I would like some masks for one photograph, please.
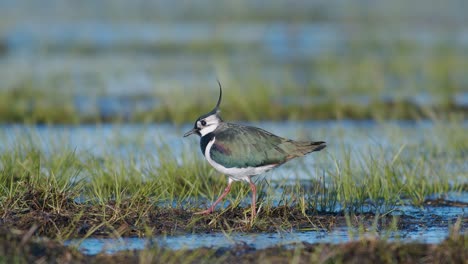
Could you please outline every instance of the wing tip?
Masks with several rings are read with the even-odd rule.
[[[319,151],[327,147],[327,146],[326,142],[322,141],[317,141],[319,142],[312,142],[312,145],[315,146],[313,150],[311,151]]]

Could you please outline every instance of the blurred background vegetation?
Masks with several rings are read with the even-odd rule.
[[[467,118],[468,107],[468,2],[461,0],[370,1],[306,0],[242,1],[125,1],[121,0],[93,1],[70,1],[48,0],[37,2],[0,0],[0,123],[47,123],[150,122],[161,121],[175,123],[192,122],[198,115],[212,109],[217,97],[216,77],[220,79],[225,89],[222,111],[225,119],[250,120],[369,119],[374,119]]]

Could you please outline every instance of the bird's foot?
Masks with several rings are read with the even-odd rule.
[[[253,206],[251,210],[251,220],[252,224],[255,218],[256,220],[257,215],[256,210],[257,209]]]
[[[207,209],[199,212],[196,212],[193,214],[198,215],[207,215],[211,214],[214,210],[214,208],[211,208],[211,207]]]

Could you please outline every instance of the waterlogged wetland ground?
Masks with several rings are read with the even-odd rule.
[[[260,259],[267,263],[397,263],[465,263],[467,258],[468,152],[468,41],[466,5],[463,1],[449,0],[441,4],[435,0],[397,1],[264,1],[200,1],[178,4],[171,1],[80,1],[72,3],[54,0],[45,0],[38,4],[22,1],[0,0],[0,262],[143,263],[252,263]],[[250,222],[249,189],[245,184],[237,183],[224,203],[210,216],[192,215],[209,205],[225,187],[226,179],[211,168],[203,158],[195,138],[180,138],[198,116],[213,108],[217,95],[216,78],[223,84],[222,116],[227,120],[255,125],[285,137],[327,141],[326,150],[290,162],[256,180],[259,188],[258,217]]]
[[[196,216],[192,213],[208,206],[225,187],[226,179],[211,169],[203,159],[196,139],[183,139],[181,134],[191,126],[177,126],[166,124],[147,125],[49,126],[5,125],[1,127],[2,202],[0,209],[3,227],[33,232],[37,236],[53,238],[86,254],[113,253],[128,250],[139,250],[137,255],[129,254],[138,260],[144,252],[151,254],[158,250],[181,256],[195,256],[203,251],[211,252],[213,259],[239,254],[248,259],[249,254],[262,254],[279,245],[293,245],[280,250],[289,256],[297,244],[312,250],[309,245],[326,245],[332,248],[357,241],[382,240],[404,247],[402,243],[445,244],[447,239],[456,238],[454,243],[464,248],[467,228],[467,174],[466,161],[467,123],[463,121],[376,122],[372,121],[324,122],[272,122],[250,123],[290,138],[321,139],[329,142],[326,151],[291,162],[258,179],[259,189],[259,216],[254,222],[250,222],[248,185],[238,183],[225,203],[211,216]]]

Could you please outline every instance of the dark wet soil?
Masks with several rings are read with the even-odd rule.
[[[65,247],[59,242],[45,238],[38,238],[33,235],[38,226],[32,226],[28,231],[22,231],[14,229],[9,229],[2,226],[0,229],[0,263],[80,263],[85,261],[86,257],[77,250]]]
[[[140,212],[140,205],[123,202],[119,204],[111,203],[105,205],[85,204],[67,200],[60,210],[54,210],[47,206],[43,206],[32,193],[32,197],[22,197],[29,206],[20,210],[2,211],[0,221],[0,263],[177,263],[181,262],[198,263],[253,263],[261,259],[266,263],[288,263],[294,260],[298,263],[320,262],[325,263],[466,263],[468,239],[466,214],[452,216],[429,214],[402,214],[398,216],[387,215],[363,214],[346,216],[342,213],[330,213],[302,212],[295,207],[281,206],[261,211],[255,221],[251,224],[249,208],[230,208],[223,210],[217,210],[214,214],[206,216],[193,215],[194,209],[158,207],[143,201],[141,206],[145,205],[145,213]],[[452,224],[459,223],[458,230],[443,242],[437,245],[418,243],[387,242],[375,239],[369,239],[339,244],[310,244],[304,243],[260,249],[244,244],[226,248],[206,248],[175,250],[158,247],[136,251],[124,251],[111,255],[101,254],[94,256],[89,256],[49,238],[90,236],[94,237],[141,236],[164,234],[175,234],[213,232],[225,230],[247,232],[275,232],[279,230],[323,230],[330,231],[338,227],[376,228],[381,231],[395,224],[398,230],[420,230],[426,227],[448,227]],[[440,200],[427,200],[424,206],[434,208],[438,206],[467,207],[465,203]]]
[[[438,245],[415,243],[405,243],[387,242],[380,240],[368,239],[341,244],[316,244],[298,243],[286,246],[278,246],[258,250],[245,244],[241,244],[228,248],[221,248],[217,249],[205,248],[190,250],[173,250],[156,247],[138,251],[126,251],[111,255],[101,254],[94,256],[86,256],[75,249],[66,247],[59,243],[50,239],[34,237],[35,227],[27,231],[22,231],[0,227],[0,262],[5,263],[256,263],[260,260],[264,263],[310,263],[357,263],[361,264],[368,263],[465,263],[468,258],[468,252],[467,248],[468,236],[453,235]]]
[[[31,202],[29,208],[18,210],[13,210],[0,212],[0,223],[3,227],[27,230],[33,226],[37,226],[33,234],[53,238],[66,236],[71,238],[87,236],[98,237],[108,237],[123,236],[128,237],[164,234],[174,234],[212,232],[226,230],[247,232],[275,232],[279,230],[321,230],[330,231],[337,227],[346,227],[350,225],[358,227],[384,229],[397,222],[397,229],[411,230],[423,227],[448,227],[449,223],[454,223],[462,217],[461,231],[467,230],[468,224],[466,214],[455,216],[444,216],[429,214],[407,214],[403,213],[398,216],[388,214],[383,216],[370,213],[346,216],[342,213],[330,213],[302,212],[296,207],[281,206],[261,211],[253,223],[250,220],[250,213],[248,208],[229,208],[225,210],[218,210],[213,214],[206,216],[194,215],[194,209],[171,208],[146,205],[144,214],[137,205],[127,203],[115,204],[111,203],[104,205],[82,204],[69,201],[59,210],[53,210],[49,207],[40,207],[37,202]],[[439,201],[435,204],[427,201],[426,206],[440,206],[449,202]],[[467,206],[458,202],[454,204],[446,204],[450,206]]]

